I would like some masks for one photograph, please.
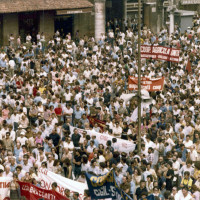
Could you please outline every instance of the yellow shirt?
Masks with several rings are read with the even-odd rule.
[[[193,181],[190,177],[189,181],[188,179],[182,179],[181,184],[182,185],[186,186],[190,189],[192,186]]]
[[[43,93],[43,92],[47,89],[45,88],[39,88],[39,91],[42,95]]]

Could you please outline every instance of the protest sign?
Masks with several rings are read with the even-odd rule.
[[[18,181],[18,182],[20,186],[20,190],[21,196],[25,196],[27,199],[36,200],[40,199],[49,200],[69,200],[68,198],[63,196],[57,192],[52,190],[48,190],[40,188],[30,183],[24,182],[22,182]]]
[[[12,178],[8,177],[0,177],[0,199],[3,200],[9,200],[10,198],[10,183],[12,180]]]
[[[154,46],[142,45],[141,48],[141,58],[147,58],[158,59],[168,61],[175,62],[179,62],[180,50],[181,49],[176,49],[167,47],[159,46]]]
[[[80,129],[72,126],[70,126],[70,132],[72,136],[73,133],[75,128],[79,131],[77,132],[82,135],[83,130],[84,131],[88,132],[86,133],[92,137],[94,135],[96,136],[96,140],[100,143],[104,145],[106,145],[107,141],[110,140],[111,140],[111,142],[114,137],[110,135],[106,134],[102,134],[95,131]],[[128,153],[135,150],[135,146],[137,146],[131,141],[129,141],[117,138],[116,146],[118,146],[119,153],[120,152],[124,152]]]
[[[91,199],[101,199],[112,198],[112,200],[131,200],[131,198],[122,190],[120,188],[116,180],[116,176],[114,170],[113,170],[102,176],[95,176],[91,174],[87,173],[86,174],[86,179],[88,184],[89,192],[90,190]]]
[[[39,168],[38,173],[39,179],[40,177],[41,184],[41,188],[49,190],[51,189],[51,186],[53,182],[56,182],[58,186],[58,192],[63,195],[64,195],[64,191],[65,189],[69,189],[70,191],[77,192],[80,194],[79,198],[82,199],[83,199],[84,194],[84,190],[87,189],[88,189],[87,184],[86,184],[71,180],[47,170],[48,169]]]
[[[141,89],[144,89],[148,91],[159,91],[163,90],[164,82],[164,77],[156,79],[150,79],[146,77],[141,77]],[[129,90],[138,90],[138,77],[130,76],[129,77],[128,84]]]

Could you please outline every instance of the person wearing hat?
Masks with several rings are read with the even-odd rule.
[[[19,141],[21,145],[25,145],[28,140],[25,136],[25,132],[23,129],[20,134],[20,137],[17,138],[17,141]]]

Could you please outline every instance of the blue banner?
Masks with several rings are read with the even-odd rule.
[[[112,198],[112,200],[132,200],[132,198],[131,198],[122,190],[120,188],[116,181],[116,176],[114,170],[111,171],[106,174],[101,176],[95,176],[91,174],[87,173],[86,174],[86,178],[87,182],[91,197],[91,199],[101,199]]]

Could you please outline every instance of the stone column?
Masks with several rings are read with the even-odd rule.
[[[123,0],[123,19],[127,20],[127,0]]]
[[[170,24],[169,31],[170,34],[174,33],[174,13],[175,12],[171,11],[169,16],[170,20]]]
[[[105,34],[105,8],[106,10],[105,5],[105,1],[107,0],[96,0],[94,1],[95,9],[95,39],[97,42],[100,38],[102,33]]]

